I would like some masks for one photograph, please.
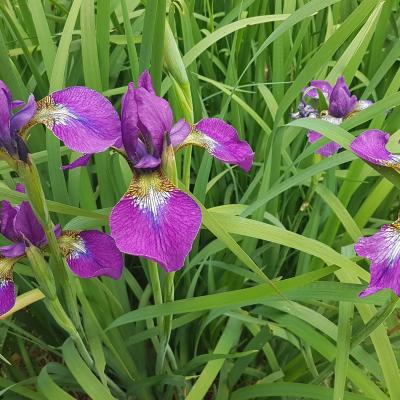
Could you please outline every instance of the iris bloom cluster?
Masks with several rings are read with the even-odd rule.
[[[338,77],[336,84],[332,87],[329,82],[322,80],[314,80],[310,82],[310,86],[303,90],[303,98],[298,108],[298,112],[291,116],[296,119],[306,117],[313,118],[319,118],[334,124],[339,125],[346,119],[358,112],[370,106],[372,102],[368,100],[358,100],[356,96],[352,95],[343,77]],[[329,142],[317,150],[316,153],[326,157],[330,156],[338,151],[342,146],[334,142]],[[328,106],[328,109],[319,111],[306,103],[306,99],[318,100],[319,96],[318,90],[322,93]],[[321,139],[322,135],[315,131],[308,132],[308,139],[309,143],[313,143]]]
[[[355,251],[361,257],[365,257],[371,261],[371,278],[368,287],[360,293],[361,298],[383,289],[390,289],[400,297],[400,219],[390,224],[384,225],[378,232],[369,237],[362,237],[355,245]],[[320,118],[337,125],[355,113],[373,105],[370,100],[358,100],[356,96],[352,96],[343,78],[340,76],[333,88],[327,81],[311,81],[311,85],[303,90],[303,97],[296,114],[292,114],[293,118]],[[372,164],[392,168],[400,172],[400,155],[392,153],[386,149],[390,135],[382,130],[367,130],[353,140],[350,146],[351,151],[361,158]],[[305,102],[306,98],[318,100],[319,96],[318,90],[323,94],[328,105],[328,110],[320,112]],[[338,151],[341,146],[333,142],[329,142],[316,152],[324,156],[329,156]],[[311,144],[320,139],[322,135],[311,130],[308,134],[308,139]]]
[[[122,273],[122,252],[147,258],[158,263],[169,273],[182,267],[201,225],[201,209],[189,195],[175,187],[165,172],[164,160],[167,155],[178,151],[188,145],[200,146],[221,161],[238,165],[247,172],[252,166],[254,154],[247,142],[241,140],[233,127],[219,118],[205,118],[193,125],[182,119],[174,123],[172,110],[168,102],[155,94],[149,73],[145,71],[139,78],[137,88],[131,82],[122,100],[121,120],[109,101],[97,92],[84,87],[72,87],[52,93],[36,103],[32,95],[19,112],[12,115],[12,110],[23,103],[13,101],[9,91],[3,83],[0,92],[1,131],[0,136],[0,153],[7,161],[29,163],[30,159],[25,141],[31,127],[37,124],[43,124],[55,134],[69,148],[84,155],[62,169],[70,169],[87,165],[93,154],[112,148],[125,157],[133,174],[131,182],[124,195],[112,210],[110,218],[111,236],[98,231],[62,231],[58,225],[54,230],[61,250],[72,272],[81,277],[86,278],[104,275],[117,279]],[[34,246],[46,252],[47,243],[46,236],[29,203],[25,201],[14,207],[4,200],[0,217],[1,233],[13,243],[1,248],[0,283],[0,314],[10,309],[15,301],[15,289],[12,279],[12,265],[25,255],[27,247]]]
[[[176,152],[188,145],[200,146],[220,161],[239,165],[245,172],[251,168],[254,154],[248,143],[239,139],[238,134],[234,128],[219,118],[205,118],[193,125],[182,119],[174,123],[172,110],[168,102],[155,94],[150,75],[146,70],[139,78],[137,88],[131,82],[122,100],[121,113],[121,132],[109,144],[125,157],[133,173],[132,180],[125,194],[112,210],[110,217],[111,234],[120,250],[125,253],[144,257],[158,263],[168,272],[175,271],[182,267],[201,225],[201,210],[195,201],[187,194],[175,187],[166,175],[162,165],[163,157],[170,147]],[[85,154],[66,168],[72,168],[87,165],[92,154],[104,150],[106,143],[99,141],[99,137],[86,130],[80,135],[81,140],[67,142],[59,132],[58,136],[72,150]],[[70,115],[73,122],[81,118],[72,109]],[[104,120],[99,117],[99,124]]]
[[[27,130],[36,123],[42,123],[49,127],[56,135],[69,144],[78,142],[84,147],[87,133],[98,136],[98,146],[106,146],[114,142],[120,133],[119,118],[109,101],[95,91],[83,87],[69,88],[56,92],[42,100],[36,102],[32,94],[26,103],[13,100],[11,92],[4,83],[0,80],[0,157],[14,166],[20,163],[28,165],[32,162],[25,142]],[[16,297],[16,290],[13,280],[13,267],[16,262],[25,257],[28,249],[33,246],[46,253],[48,244],[44,230],[28,201],[13,206],[7,201],[2,201],[0,215],[0,233],[12,243],[0,248],[0,315],[5,313],[13,307]],[[58,224],[54,229],[60,250],[72,272],[83,279],[99,276],[108,276],[117,280],[122,274],[123,258],[112,237],[102,232],[94,230],[80,231],[62,230]],[[23,186],[18,185],[16,190],[24,192]]]
[[[369,237],[362,237],[355,246],[356,253],[360,256],[371,260],[371,280],[369,286],[361,294],[361,296],[372,294],[380,290],[389,288],[400,297],[400,219],[391,224],[387,224],[381,227],[380,231]],[[384,131],[378,130],[367,130],[359,136],[354,139],[350,146],[351,150],[361,158],[373,164],[391,168],[400,171],[400,155],[389,152],[386,148],[390,135]]]

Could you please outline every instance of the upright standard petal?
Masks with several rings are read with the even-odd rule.
[[[330,141],[317,150],[316,149],[316,153],[321,155],[325,157],[328,157],[338,152],[338,150],[343,147],[342,146],[332,141]],[[314,143],[321,139],[324,136],[319,133],[315,131],[310,131],[307,136],[308,138],[309,143]]]
[[[190,133],[191,129],[190,124],[183,119],[180,119],[179,121],[175,123],[170,132],[170,137],[171,145],[174,147],[178,147],[187,137]]]
[[[138,175],[135,175],[126,193],[113,209],[110,218],[111,233],[121,251],[133,255],[142,256],[157,262],[168,272],[180,269],[183,265],[186,257],[190,251],[194,240],[200,228],[201,222],[201,211],[198,205],[191,197],[174,187],[168,179],[159,170]]]
[[[359,256],[367,258],[371,261],[371,280],[368,287],[364,291],[360,293],[360,298],[369,295],[383,289],[391,289],[400,297],[400,221],[394,223],[389,225],[385,225],[376,233],[370,237],[362,237],[355,246],[355,251]]]
[[[16,231],[14,225],[15,219],[17,212],[17,208],[12,206],[9,202],[5,200],[1,202],[0,221],[0,230],[1,234],[11,241],[16,242],[20,240],[20,235]]]
[[[39,248],[43,246],[46,242],[45,232],[36,217],[29,202],[23,201],[19,207],[15,219],[14,226],[16,231],[23,239],[27,239],[31,243]]]
[[[334,117],[338,118],[342,118],[346,117],[349,113],[353,111],[357,103],[357,99],[356,96],[351,96],[349,89],[345,82],[343,77],[339,77],[334,87],[333,88],[329,98],[329,114]]]
[[[138,112],[137,105],[135,97],[135,89],[132,82],[128,84],[128,88],[122,99],[121,112],[122,143],[131,161],[136,162],[137,160],[137,147],[139,135],[139,127]]]
[[[236,129],[221,119],[215,118],[207,118],[201,120],[193,126],[190,133],[179,147],[192,144],[205,148],[208,152],[216,158],[224,162],[238,165],[247,172],[251,169],[254,157],[254,153],[248,143],[239,139]]]
[[[155,95],[155,91],[152,83],[152,79],[150,74],[148,70],[146,70],[139,76],[138,83],[138,87],[146,89],[149,93],[151,93]]]
[[[386,166],[396,169],[400,169],[400,155],[390,153],[386,148],[390,135],[384,131],[378,130],[368,130],[363,133],[354,139],[350,146],[351,150],[358,156],[374,164]]]
[[[71,87],[52,93],[37,103],[37,111],[31,124],[42,123],[49,129],[72,150],[83,153],[93,153],[103,151],[114,144],[121,135],[119,118],[111,103],[103,96],[99,93],[85,87]]]
[[[82,278],[91,278],[99,276],[107,276],[115,279],[119,279],[122,273],[123,263],[123,256],[116,246],[114,239],[110,236],[102,232],[95,230],[90,230],[86,231],[64,231],[59,240],[59,244],[69,266],[73,273]]]
[[[6,313],[15,305],[16,297],[16,291],[12,275],[12,268],[15,260],[6,258],[0,256],[0,316]]]
[[[153,94],[142,88],[140,88],[135,90],[135,99],[137,103],[138,115],[140,123],[139,128],[145,139],[150,154],[156,157],[160,157],[162,152],[165,134],[171,131],[173,120],[172,110],[168,102],[164,99]]]

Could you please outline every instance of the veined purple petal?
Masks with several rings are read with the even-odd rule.
[[[152,79],[150,74],[148,70],[144,70],[144,72],[139,76],[138,83],[138,87],[146,89],[149,93],[151,93],[155,95],[155,91],[152,83]]]
[[[254,153],[248,143],[239,139],[236,129],[221,119],[215,118],[206,118],[201,120],[193,126],[190,133],[184,141],[181,146],[192,144],[205,148],[208,152],[216,158],[224,162],[238,165],[246,172],[250,170],[253,162]]]
[[[137,146],[139,134],[138,119],[138,112],[137,105],[135,97],[135,89],[132,82],[128,84],[128,88],[122,99],[121,114],[122,142],[125,149],[129,157],[133,162],[137,161]]]
[[[371,261],[371,280],[368,287],[364,291],[360,293],[360,297],[364,297],[383,289],[391,289],[400,297],[400,226],[398,222],[389,225],[385,225],[376,233],[370,237],[362,237],[355,246],[355,251],[359,256],[367,258]]]
[[[10,146],[11,137],[10,134],[10,119],[11,117],[9,101],[7,93],[4,88],[0,88],[0,146],[6,148],[7,152],[8,150],[7,146]]]
[[[0,316],[10,311],[15,304],[16,300],[16,291],[14,283],[12,277],[8,277],[2,278],[0,275]]]
[[[9,202],[5,200],[1,202],[0,221],[0,230],[1,234],[11,241],[16,242],[21,239],[20,235],[16,231],[14,225],[15,219],[17,212],[17,208],[13,207]]]
[[[171,130],[173,121],[173,116],[171,108],[168,102],[164,99],[148,92],[148,91],[142,88],[135,90],[135,98],[137,102],[139,120],[142,126],[138,126],[147,140],[151,140],[152,149],[151,154],[156,157],[160,157],[162,152],[165,134]]]
[[[46,241],[45,234],[43,229],[33,212],[31,205],[27,201],[23,201],[20,205],[15,218],[14,227],[16,232],[21,235],[24,239],[26,238],[29,242],[38,247],[41,247]]]
[[[74,274],[82,278],[91,278],[99,276],[108,276],[114,279],[119,279],[122,273],[123,263],[123,256],[116,246],[114,239],[110,236],[102,232],[95,230],[90,230],[81,232],[71,231],[65,231],[59,241],[60,247],[64,253],[67,263]]]
[[[3,246],[0,247],[0,255],[3,256],[7,258],[12,258],[22,256],[26,251],[26,247],[25,243],[21,242],[18,242],[11,245]]]
[[[324,145],[315,152],[325,157],[328,157],[338,152],[338,150],[343,147],[342,146],[332,141]],[[321,139],[324,136],[319,133],[315,131],[309,131],[308,135],[307,135],[309,143],[313,143]]]
[[[180,119],[172,128],[170,132],[170,137],[171,143],[173,147],[178,147],[187,137],[190,133],[191,129],[190,124],[183,119]]]
[[[318,99],[318,93],[317,89],[321,90],[321,91],[328,99],[332,91],[332,87],[328,81],[322,80],[312,80],[309,87],[304,89],[303,88],[304,94],[304,95],[309,97],[311,98]]]
[[[21,183],[17,183],[16,186],[15,190],[18,192],[23,193],[25,193],[25,188],[23,184]]]
[[[351,150],[358,156],[374,164],[387,166],[389,167],[396,168],[400,163],[400,155],[391,154],[385,147],[389,139],[390,135],[384,131],[378,130],[368,130],[363,133],[354,139],[350,146]]]
[[[191,197],[174,187],[168,179],[159,171],[135,175],[126,193],[113,209],[110,218],[111,233],[119,249],[124,252],[133,255],[142,256],[157,262],[168,272],[180,269],[183,265],[186,257],[190,251],[194,240],[200,228],[201,222],[201,211],[198,205]]]
[[[72,150],[83,153],[94,153],[103,151],[114,144],[117,139],[121,136],[120,123],[118,115],[109,101],[99,93],[85,87],[77,87],[68,88],[52,93],[37,103],[37,112],[34,117],[33,123],[42,123],[49,129]]]
[[[356,96],[351,96],[349,89],[345,82],[343,77],[339,77],[334,87],[333,88],[329,98],[329,114],[334,117],[339,118],[343,118],[353,111],[355,106],[356,106],[357,100]]]
[[[30,122],[36,112],[37,107],[34,96],[30,95],[27,102],[24,107],[11,117],[10,128],[11,132],[17,132],[23,127]]]
[[[0,256],[0,315],[2,315],[9,311],[14,305],[16,300],[16,291],[15,286],[13,280],[12,272],[12,268],[16,260],[14,259],[5,258]]]
[[[93,155],[94,154],[84,154],[71,163],[67,165],[61,167],[62,170],[69,170],[84,166],[87,166],[91,159]]]

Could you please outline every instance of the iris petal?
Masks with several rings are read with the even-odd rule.
[[[328,98],[332,91],[332,87],[328,81],[322,80],[312,80],[309,87],[304,89],[304,95],[311,98],[316,99],[318,99],[318,93],[317,89],[321,90],[322,93]]]
[[[190,144],[199,146],[204,148],[212,155],[216,158],[224,162],[239,165],[243,170],[248,171],[252,168],[254,153],[248,143],[239,139],[236,129],[221,119],[215,118],[206,118],[198,122],[192,129],[190,133],[183,142],[180,147]]]
[[[93,90],[83,87],[70,87],[53,93],[41,100],[37,104],[37,112],[34,117],[32,123],[42,123],[49,129],[72,150],[83,153],[93,153],[103,151],[114,144],[121,135],[119,118],[111,103],[103,96],[99,93]]]
[[[102,232],[95,230],[89,230],[80,232],[72,231],[64,231],[59,241],[60,246],[64,254],[67,262],[73,273],[82,278],[91,278],[99,276],[108,276],[114,279],[119,279],[122,273],[123,263],[123,256],[116,246],[114,239],[110,236]]]
[[[198,205],[191,197],[174,187],[168,179],[159,171],[154,171],[138,175],[135,175],[126,193],[113,209],[110,218],[111,233],[119,249],[124,252],[133,255],[142,256],[157,262],[167,271],[175,271],[182,267],[185,259],[191,249],[194,240],[200,228],[201,222],[201,211]]]
[[[37,219],[32,209],[31,205],[27,201],[23,201],[20,205],[16,215],[14,223],[15,231],[23,237],[21,238],[27,239],[31,243],[38,247],[43,246],[46,241],[45,233],[41,225]]]
[[[76,160],[69,164],[61,167],[62,170],[69,170],[84,166],[87,166],[93,156],[93,154],[88,153],[90,154],[85,154],[78,158]]]
[[[362,237],[355,246],[356,253],[360,256],[371,260],[371,280],[368,287],[359,295],[362,297],[372,294],[383,289],[391,289],[400,297],[400,226],[398,222],[390,225],[385,225],[376,233],[369,237]]]
[[[316,153],[321,155],[325,157],[328,157],[338,152],[338,150],[343,147],[342,146],[332,141],[330,141],[317,150],[316,149]],[[308,138],[308,142],[310,143],[314,143],[321,139],[324,136],[319,133],[315,131],[310,131],[307,136]]]
[[[400,155],[391,154],[385,147],[388,142],[390,135],[384,131],[378,130],[368,130],[363,133],[354,139],[350,146],[351,150],[358,156],[371,163],[390,167],[397,168],[400,164]]]
[[[15,305],[16,297],[16,291],[12,275],[12,268],[16,260],[2,257],[0,257],[0,316],[6,313]]]

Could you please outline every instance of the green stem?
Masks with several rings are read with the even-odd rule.
[[[75,326],[80,330],[82,329],[76,295],[73,285],[68,275],[63,257],[62,257],[54,231],[54,225],[50,217],[40,179],[36,166],[30,158],[28,163],[17,161],[17,171],[21,178],[23,179],[27,195],[33,210],[44,230],[48,244],[48,248],[51,256],[51,266],[55,279],[56,290],[62,293],[62,297],[66,304],[70,315]]]

